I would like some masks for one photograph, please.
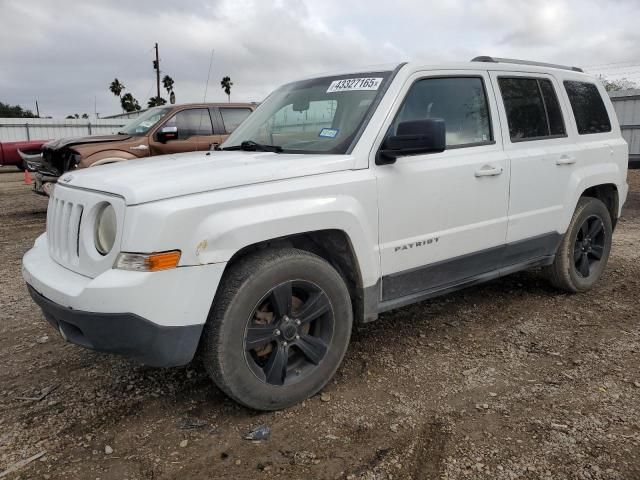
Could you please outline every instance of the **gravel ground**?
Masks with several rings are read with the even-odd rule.
[[[33,195],[12,168],[1,168],[0,181],[0,472],[43,451],[47,453],[4,478],[85,479],[285,478],[324,479],[640,479],[640,331],[638,305],[640,290],[640,171],[630,172],[631,193],[615,235],[612,256],[602,280],[591,293],[570,296],[553,290],[533,272],[526,272],[387,314],[357,332],[341,369],[322,394],[286,411],[265,414],[249,411],[229,401],[214,387],[199,364],[177,369],[152,369],[65,343],[45,321],[30,299],[20,276],[20,258],[45,227],[46,199]],[[270,426],[271,438],[260,443],[242,439],[247,432],[262,424]]]

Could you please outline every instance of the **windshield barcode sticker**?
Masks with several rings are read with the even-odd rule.
[[[345,91],[368,90],[377,90],[381,84],[383,78],[350,78],[350,79],[334,80],[330,85],[326,92],[329,93]]]

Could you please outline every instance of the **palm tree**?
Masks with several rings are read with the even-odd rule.
[[[122,96],[121,101],[122,110],[128,112],[139,111],[141,108],[138,101],[133,97],[131,93],[127,93]]]
[[[228,97],[228,101],[230,102],[230,98],[231,88],[233,84],[229,76],[225,76],[221,81],[221,88],[224,90]]]
[[[157,96],[153,96],[155,97],[151,97],[148,101],[148,107],[152,107],[164,105],[166,104],[166,100],[164,98]]]
[[[162,80],[163,86],[166,89],[170,99],[170,103],[174,104],[175,102],[175,93],[173,88],[174,84],[174,80],[169,76],[165,75]]]
[[[122,104],[122,92],[124,91],[125,87],[116,77],[111,83],[109,87],[109,89],[115,96],[119,97],[119,98]]]
[[[165,75],[162,80],[163,86],[167,91],[168,95],[169,94],[173,91],[174,81],[170,76],[166,75]]]

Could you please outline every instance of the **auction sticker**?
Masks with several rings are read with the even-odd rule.
[[[381,78],[350,78],[346,79],[336,80],[332,82],[326,92],[327,93],[346,91],[371,90],[377,90],[381,84],[383,79]]]

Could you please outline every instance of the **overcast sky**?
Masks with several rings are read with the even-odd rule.
[[[589,70],[640,81],[640,0],[395,0],[391,1],[361,0],[127,0],[0,0],[0,101],[33,109],[38,98],[41,115],[64,116],[71,113],[94,113],[94,100],[101,116],[120,112],[119,102],[107,89],[114,76],[120,79],[143,106],[155,92],[155,78],[152,63],[154,42],[159,42],[162,73],[173,77],[178,103],[203,100],[211,50],[215,49],[207,101],[227,101],[219,81],[225,75],[232,77],[232,101],[260,101],[277,85],[311,73],[319,73],[344,67],[414,60],[431,62],[464,61],[481,54],[587,66]]]

